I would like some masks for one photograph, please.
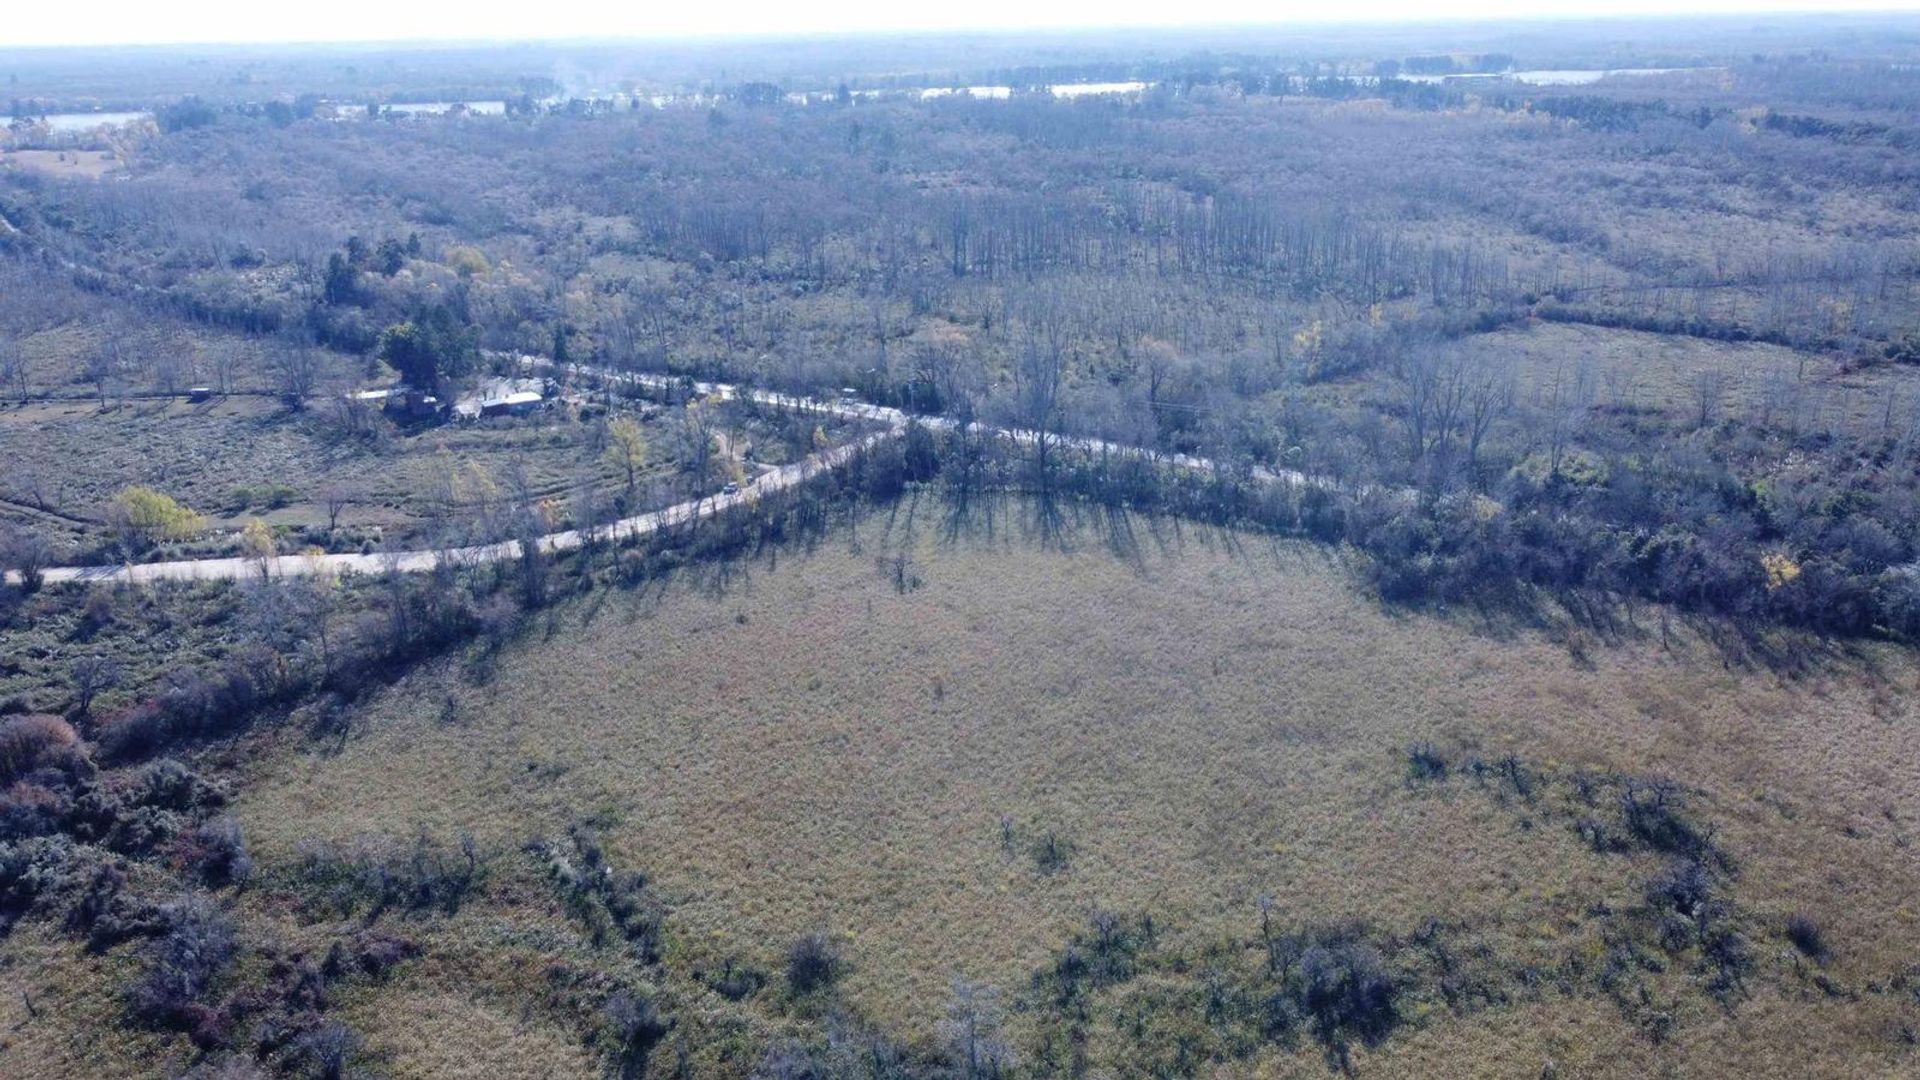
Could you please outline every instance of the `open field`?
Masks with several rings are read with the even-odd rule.
[[[1138,522],[1139,562],[1114,558],[1094,531],[1074,532],[1070,551],[1040,550],[1008,533],[941,541],[930,506],[908,536],[906,507],[806,556],[567,607],[550,630],[508,650],[487,686],[466,686],[453,667],[416,673],[369,707],[339,751],[257,748],[238,809],[264,863],[288,861],[310,839],[468,829],[500,850],[596,816],[615,862],[648,871],[672,904],[673,964],[735,956],[767,968],[792,937],[822,926],[847,936],[849,999],[872,1017],[927,1035],[955,974],[1017,992],[1092,908],[1149,913],[1183,944],[1252,932],[1262,894],[1286,920],[1312,925],[1358,919],[1404,933],[1433,918],[1470,927],[1494,951],[1546,957],[1583,941],[1595,904],[1629,905],[1656,861],[1595,854],[1563,825],[1545,826],[1471,791],[1421,789],[1407,781],[1405,746],[1420,740],[1567,769],[1674,777],[1740,867],[1732,887],[1759,954],[1753,996],[1730,1013],[1674,990],[1679,1019],[1664,1045],[1633,1035],[1612,1003],[1549,997],[1463,1016],[1435,1014],[1364,1059],[1398,1075],[1478,1060],[1486,1075],[1532,1075],[1551,1060],[1567,1075],[1630,1075],[1716,1063],[1748,1075],[1897,1075],[1915,1061],[1896,1033],[1916,1021],[1914,1000],[1864,991],[1912,968],[1920,878],[1910,853],[1920,789],[1910,754],[1915,670],[1904,656],[1870,650],[1798,683],[1723,667],[1715,653],[1678,632],[1666,652],[1657,634],[1581,663],[1534,633],[1488,634],[1456,621],[1388,616],[1357,596],[1320,550]],[[1778,926],[1797,909],[1816,913],[1835,945],[1827,976],[1856,996],[1816,1005]],[[1040,870],[1028,847],[1048,833],[1071,847],[1064,869]],[[889,565],[902,550],[921,586],[900,592]],[[412,988],[415,1003],[449,991]]]
[[[1838,358],[1761,342],[1730,342],[1594,326],[1543,321],[1465,339],[1460,346],[1484,363],[1511,365],[1516,374],[1516,390],[1527,400],[1550,398],[1557,384],[1566,395],[1577,381],[1585,379],[1594,404],[1607,408],[1655,411],[1681,427],[1698,419],[1704,395],[1711,420],[1735,416],[1775,425],[1790,416],[1806,426],[1878,431],[1892,409],[1892,424],[1903,427],[1920,397],[1920,372],[1906,365],[1881,365],[1857,371]]]
[[[0,150],[0,168],[14,168],[44,176],[57,178],[70,177],[93,180],[107,175],[121,166],[117,156],[110,151],[74,149],[62,150],[17,149],[13,150]]]
[[[128,484],[154,485],[204,516],[211,533],[232,532],[255,516],[278,528],[325,531],[329,495],[345,499],[338,525],[356,537],[418,538],[438,516],[501,496],[512,468],[522,468],[532,495],[564,503],[584,477],[613,497],[625,478],[596,441],[593,426],[566,415],[530,422],[440,427],[402,433],[376,444],[332,437],[318,415],[290,415],[280,404],[262,397],[229,397],[198,405],[179,399],[128,402],[103,409],[94,403],[51,402],[0,408],[0,450],[16,469],[0,491],[9,512],[24,518],[49,518],[76,537],[98,540],[107,535],[113,497]],[[649,485],[674,471],[668,416],[660,415],[644,424],[652,456],[640,480]]]

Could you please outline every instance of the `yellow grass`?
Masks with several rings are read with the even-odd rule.
[[[1289,925],[1362,918],[1403,933],[1429,916],[1470,922],[1506,952],[1566,948],[1590,905],[1632,906],[1655,861],[1591,853],[1563,823],[1525,829],[1521,815],[1464,786],[1414,791],[1404,778],[1404,747],[1417,738],[1559,765],[1670,775],[1701,792],[1693,804],[1742,865],[1733,895],[1751,915],[1765,988],[1731,1017],[1694,996],[1670,1042],[1655,1048],[1606,1001],[1558,999],[1455,1018],[1441,1011],[1366,1059],[1394,1074],[1536,1075],[1550,1058],[1568,1075],[1637,1075],[1648,1069],[1743,1075],[1893,1075],[1915,1063],[1894,1034],[1917,1010],[1887,994],[1816,1004],[1777,927],[1793,909],[1814,911],[1836,947],[1832,978],[1859,991],[1920,961],[1920,871],[1910,845],[1920,806],[1910,659],[1875,651],[1798,682],[1731,669],[1697,643],[1670,654],[1655,641],[1597,652],[1590,670],[1535,635],[1502,638],[1442,619],[1386,614],[1357,594],[1322,549],[1164,528],[1139,565],[1113,557],[1088,533],[1067,553],[977,535],[947,544],[925,527],[905,544],[925,585],[902,596],[878,564],[885,520],[865,519],[858,551],[843,537],[812,555],[645,594],[599,592],[508,650],[491,685],[468,686],[453,664],[416,674],[372,704],[341,751],[260,754],[237,805],[257,853],[271,864],[309,838],[467,829],[503,850],[599,812],[616,862],[651,873],[677,911],[670,926],[675,962],[737,953],[772,970],[792,937],[823,926],[847,939],[849,998],[881,1021],[928,1032],[955,973],[1015,991],[1095,906],[1152,913],[1179,943],[1254,932],[1254,898],[1269,893]],[[1003,816],[1025,835],[1052,829],[1075,845],[1069,869],[1050,876],[1000,845]],[[453,1028],[477,1005],[440,986],[418,991]],[[1323,1066],[1308,1052],[1270,1067]]]
[[[10,167],[54,177],[71,177],[85,179],[99,179],[120,166],[118,158],[110,151],[88,150],[0,150],[0,167]]]

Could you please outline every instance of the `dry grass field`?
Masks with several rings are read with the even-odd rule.
[[[120,159],[112,151],[90,150],[62,150],[17,149],[0,151],[0,168],[14,168],[48,177],[67,177],[95,180],[107,175],[121,166]]]
[[[1853,370],[1842,359],[1759,342],[1734,342],[1586,325],[1542,321],[1467,338],[1460,347],[1492,363],[1512,365],[1522,401],[1550,400],[1556,385],[1568,396],[1585,366],[1593,402],[1602,407],[1656,411],[1684,424],[1699,413],[1701,393],[1713,393],[1712,417],[1767,417],[1774,423],[1785,423],[1791,411],[1805,428],[1839,427],[1874,432],[1887,420],[1888,392],[1891,388],[1894,430],[1905,428],[1920,389],[1920,378],[1910,366],[1886,364]]]
[[[263,866],[289,865],[311,840],[471,830],[487,849],[507,853],[593,818],[616,865],[647,871],[670,906],[666,963],[680,972],[734,958],[774,972],[795,936],[825,928],[846,942],[845,999],[875,1021],[929,1039],[957,975],[1018,995],[1094,909],[1150,914],[1173,951],[1257,938],[1261,895],[1287,927],[1361,922],[1403,936],[1435,918],[1518,966],[1598,949],[1594,912],[1637,905],[1659,857],[1596,853],[1553,806],[1409,777],[1407,746],[1425,739],[1455,755],[1516,755],[1549,779],[1581,771],[1670,777],[1688,791],[1688,809],[1733,861],[1729,893],[1755,956],[1744,994],[1722,1008],[1678,960],[1647,991],[1671,1027],[1650,1038],[1605,996],[1519,988],[1503,1003],[1455,1011],[1424,991],[1407,999],[1407,1025],[1354,1061],[1366,1075],[1607,1076],[1903,1076],[1920,1068],[1913,975],[1920,941],[1920,761],[1914,755],[1916,667],[1906,655],[1869,649],[1833,657],[1798,681],[1729,666],[1706,644],[1643,613],[1644,639],[1573,655],[1550,635],[1456,618],[1391,615],[1365,600],[1323,549],[1136,521],[1137,557],[1119,557],[1092,527],[1043,548],[1009,520],[949,537],[926,505],[873,517],[814,552],[693,575],[641,592],[600,591],[542,620],[478,683],[453,661],[413,673],[360,714],[344,743],[315,745],[286,728],[249,747],[236,808]],[[561,1075],[572,1071],[527,970],[572,950],[550,901],[509,858],[484,903],[438,929],[427,960],[353,1003],[375,1055],[401,1075]],[[1783,924],[1799,910],[1817,917],[1833,954],[1818,971],[1788,944]],[[1257,1075],[1325,1075],[1322,1057],[1310,1047],[1245,1063]],[[1050,834],[1066,856],[1050,868],[1035,854]]]
[[[130,483],[157,486],[207,518],[212,531],[235,530],[254,516],[280,527],[325,528],[325,494],[334,487],[347,494],[339,525],[360,535],[413,536],[445,503],[450,472],[459,473],[455,495],[484,475],[500,486],[514,461],[523,463],[534,495],[564,501],[583,474],[611,495],[624,483],[615,465],[591,445],[591,426],[556,417],[507,425],[447,426],[401,435],[380,446],[330,439],[317,415],[293,415],[269,398],[234,396],[196,405],[180,398],[126,402],[103,409],[93,402],[44,402],[0,409],[0,455],[14,465],[14,475],[0,484],[0,510],[48,522],[78,536],[103,536],[113,497]],[[661,473],[673,449],[665,422],[647,422],[652,458],[648,478]],[[36,489],[52,514],[37,514],[30,488]]]

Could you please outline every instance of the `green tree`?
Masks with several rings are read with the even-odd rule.
[[[612,421],[607,428],[609,439],[607,449],[608,460],[625,473],[627,491],[631,493],[636,485],[638,472],[645,465],[647,450],[644,433],[640,425],[633,418],[623,416]]]
[[[326,304],[339,304],[352,303],[357,293],[357,273],[345,257],[339,252],[330,253],[324,275],[323,297]]]
[[[124,546],[130,551],[159,540],[181,540],[190,537],[204,526],[204,519],[168,495],[148,487],[136,485],[125,488],[115,497],[111,517],[122,538]]]
[[[437,391],[445,382],[467,376],[477,365],[478,354],[475,329],[465,324],[446,307],[437,307],[426,311],[412,320],[391,326],[381,335],[379,356],[395,369],[407,385],[423,391]]]
[[[374,259],[376,268],[383,276],[391,277],[398,273],[405,265],[407,254],[406,248],[399,240],[389,237],[380,242]]]

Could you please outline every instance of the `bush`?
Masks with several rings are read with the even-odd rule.
[[[346,1075],[348,1063],[359,1048],[360,1038],[351,1028],[337,1021],[327,1021],[297,1037],[290,1046],[288,1057],[298,1070],[298,1074],[317,1080],[337,1080]]]
[[[605,1005],[606,1034],[613,1047],[613,1054],[621,1080],[637,1080],[645,1075],[647,1062],[654,1048],[671,1029],[672,1023],[661,1015],[649,997],[622,990],[614,993]]]
[[[1706,867],[1695,860],[1680,858],[1671,861],[1665,869],[1648,883],[1645,891],[1649,905],[1657,911],[1671,911],[1688,919],[1701,920],[1709,916],[1714,884]]]
[[[801,937],[793,943],[788,952],[787,965],[787,977],[789,985],[796,994],[807,994],[829,987],[842,975],[842,961],[837,945],[823,932],[814,932]]]
[[[53,752],[75,746],[79,739],[73,728],[65,721],[54,715],[12,716],[0,721],[0,787],[4,787],[37,768]]]
[[[397,965],[418,955],[419,947],[408,938],[373,932],[364,932],[349,941],[336,940],[331,946],[321,968],[322,975],[329,980],[342,978],[356,972],[377,980],[382,979]]]
[[[570,844],[543,842],[531,845],[531,850],[545,859],[551,880],[573,917],[585,924],[593,944],[602,945],[616,937],[629,945],[644,964],[658,960],[665,908],[648,889],[649,881],[643,873],[619,873],[606,859],[603,850],[588,828],[576,823],[569,831]]]
[[[1822,929],[1814,917],[1805,912],[1796,912],[1788,917],[1785,928],[1788,939],[1801,953],[1811,959],[1822,962],[1828,957],[1829,951]]]
[[[253,865],[247,850],[239,823],[230,815],[222,815],[204,822],[181,837],[176,847],[176,858],[179,865],[209,887],[218,888],[230,885],[244,885],[251,877]]]
[[[449,915],[456,914],[470,894],[484,883],[485,867],[476,842],[469,836],[462,836],[456,850],[450,850],[424,832],[408,847],[380,838],[368,838],[349,848],[321,842],[304,847],[296,872],[296,886],[304,893],[307,908],[346,917],[366,910],[369,922],[391,908],[406,911],[437,910]]]
[[[203,1043],[218,1032],[218,1018],[203,1000],[213,983],[227,968],[237,950],[232,920],[202,895],[188,895],[160,909],[167,930],[149,951],[145,970],[128,992],[128,1003],[135,1019],[150,1026],[187,1030]]]
[[[1448,763],[1438,749],[1428,742],[1421,742],[1413,745],[1408,752],[1408,772],[1411,779],[1418,780],[1444,780],[1448,772]]]
[[[1352,1037],[1372,1045],[1384,1039],[1398,1021],[1397,998],[1400,989],[1385,968],[1378,953],[1360,941],[1336,941],[1309,947],[1301,955],[1298,965],[1298,1001],[1322,1042],[1344,1054],[1345,1040]]]
[[[728,958],[718,971],[710,970],[702,971],[699,976],[706,985],[729,1001],[742,1001],[758,992],[767,983],[767,975],[759,969]]]
[[[35,907],[45,895],[68,885],[73,876],[71,865],[74,846],[65,836],[32,839],[14,843],[0,843],[0,937],[9,932],[16,921]]]
[[[1628,831],[1643,847],[1665,854],[1682,856],[1697,862],[1722,862],[1722,856],[1709,837],[1684,816],[1682,798],[1678,789],[1664,780],[1641,781],[1628,781],[1622,793],[1621,810]]]

